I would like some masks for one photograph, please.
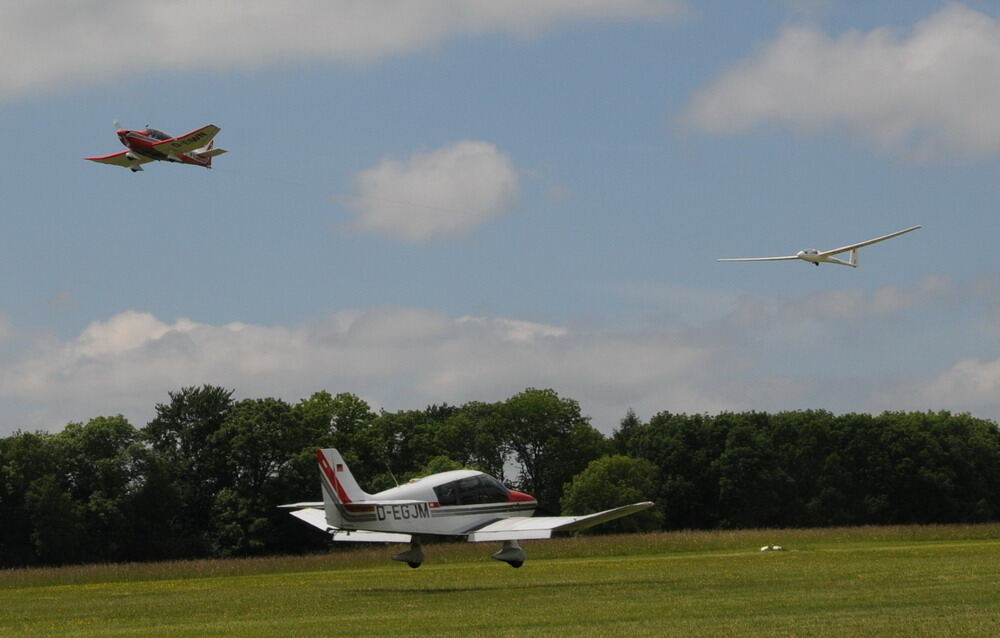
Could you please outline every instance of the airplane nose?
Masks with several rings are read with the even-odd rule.
[[[537,500],[532,496],[525,493],[513,490],[509,490],[508,502],[534,502]]]

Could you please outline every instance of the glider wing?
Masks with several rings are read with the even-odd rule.
[[[798,256],[779,256],[777,257],[744,258],[728,258],[718,259],[716,260],[722,262],[739,261],[768,261],[791,260],[798,259]]]
[[[824,257],[834,255],[844,252],[880,242],[921,228],[921,225],[916,225],[902,230],[869,240],[846,246],[831,250],[819,252],[818,257]]]

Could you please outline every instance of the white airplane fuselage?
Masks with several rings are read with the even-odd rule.
[[[332,527],[341,529],[414,534],[458,535],[502,518],[531,516],[538,503],[534,497],[508,488],[491,476],[474,470],[457,470],[435,474],[374,494],[368,494],[360,490],[344,464],[329,461],[321,451],[318,456],[327,523]]]
[[[451,502],[448,496],[436,493],[453,487],[460,501],[459,491],[464,483],[468,485],[496,481],[486,474],[470,470],[459,470],[437,474],[373,494],[368,498],[339,503],[335,500],[327,500],[328,495],[324,492],[324,501],[338,510],[340,521],[327,521],[341,529],[440,535],[460,534],[500,518],[532,516],[538,502],[529,495],[505,488],[497,481],[496,485],[507,492],[479,489],[480,496],[473,495],[471,499],[489,501],[478,503]]]
[[[434,535],[462,537],[471,542],[500,541],[504,546],[491,556],[516,568],[524,563],[527,556],[517,541],[551,538],[553,532],[581,530],[653,507],[653,502],[644,501],[584,515],[532,517],[538,501],[532,496],[509,488],[493,477],[475,470],[459,470],[439,473],[413,480],[403,485],[370,494],[361,489],[338,450],[331,448],[316,450],[323,500],[319,502],[301,502],[278,506],[292,510],[290,514],[308,524],[329,533],[332,541],[410,543],[410,549],[394,556],[394,560],[405,562],[411,567],[419,567],[425,559],[420,538]]]

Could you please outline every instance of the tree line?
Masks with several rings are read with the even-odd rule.
[[[1000,431],[992,421],[945,413],[834,414],[824,411],[722,413],[714,416],[658,413],[645,423],[630,411],[609,437],[594,428],[575,401],[548,389],[527,389],[501,402],[430,405],[421,410],[375,411],[355,394],[319,392],[294,404],[275,398],[233,399],[233,390],[208,385],[173,391],[144,428],[136,428],[122,416],[98,417],[83,423],[71,423],[58,433],[20,431],[0,440],[0,567],[48,564],[237,556],[308,551],[324,548],[327,539],[277,508],[280,503],[321,500],[314,450],[337,446],[366,491],[376,492],[420,475],[462,467],[478,468],[539,499],[541,514],[583,513],[643,500],[654,500],[658,507],[604,526],[605,531],[968,522],[1000,519]]]

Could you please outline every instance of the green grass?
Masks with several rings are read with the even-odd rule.
[[[0,635],[284,636],[554,636],[765,635],[769,636],[996,635],[1000,618],[1000,525],[693,532],[564,539],[524,543],[530,559],[519,571],[487,558],[498,544],[440,544],[427,546],[428,562],[417,571],[387,560],[397,548],[381,546],[302,557],[93,566],[0,571]],[[784,545],[785,552],[759,552],[760,545]]]

